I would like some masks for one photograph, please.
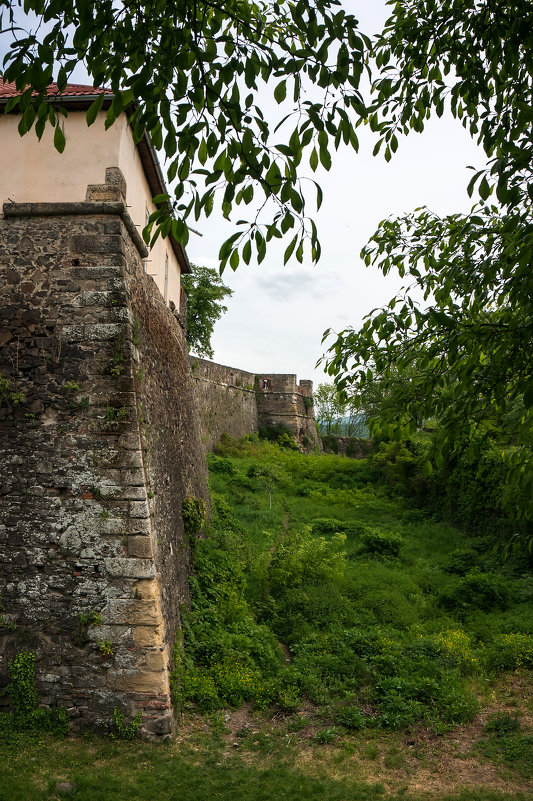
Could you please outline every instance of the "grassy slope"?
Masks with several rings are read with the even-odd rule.
[[[212,711],[206,719],[195,716],[191,696],[182,696],[185,714],[179,740],[167,747],[119,743],[94,737],[65,740],[4,733],[0,738],[0,801],[55,800],[57,780],[75,781],[79,801],[218,798],[227,801],[298,801],[302,799],[430,799],[434,801],[519,801],[532,797],[527,788],[531,775],[531,672],[522,669],[495,674],[487,669],[492,646],[503,634],[532,634],[531,580],[520,563],[502,565],[484,541],[469,539],[445,523],[429,520],[368,482],[368,464],[329,456],[305,457],[270,446],[252,446],[231,456],[232,473],[212,472],[212,487],[231,507],[239,531],[229,541],[228,559],[222,549],[199,552],[198,564],[214,565],[228,591],[207,602],[210,619],[220,614],[228,633],[220,658],[234,658],[235,642],[241,645],[240,663],[255,664],[245,647],[267,639],[271,628],[285,627],[286,641],[274,667],[270,666],[272,687],[290,685],[296,696],[284,688],[281,700],[262,712],[253,712],[251,700],[240,707],[237,686],[233,710]],[[315,579],[300,584],[310,614],[295,613],[282,586],[274,595],[276,573],[268,566],[292,536],[319,518],[356,522],[385,534],[399,534],[404,541],[398,558],[361,552],[361,536],[351,532],[343,545],[346,555],[335,562],[330,585]],[[418,722],[409,722],[407,712],[419,699],[401,695],[416,672],[425,688],[433,670],[452,673],[459,695],[473,693],[481,700],[479,710],[455,725],[446,722],[446,710],[433,715],[430,697]],[[224,675],[209,663],[208,650],[218,635],[217,624],[195,628],[194,614],[187,630],[184,670],[218,684],[219,699],[226,688]],[[459,593],[460,603],[439,604],[438,598],[453,598],[465,563],[492,576],[510,591],[505,603],[484,609]],[[360,671],[352,676],[338,651],[345,633],[355,630],[378,646],[369,657],[349,651],[348,659],[358,659]],[[246,475],[257,464],[274,466],[278,477],[270,497],[266,478]],[[358,731],[342,725],[353,708],[363,713],[364,726]],[[394,690],[375,694],[382,673],[392,680]],[[434,645],[445,631],[461,631],[437,652]],[[409,650],[414,641],[429,650],[427,660]],[[263,620],[263,629],[249,629],[249,615]],[[275,612],[288,610],[289,627]],[[238,585],[244,575],[245,583],[239,596]],[[236,573],[232,559],[240,561]]]

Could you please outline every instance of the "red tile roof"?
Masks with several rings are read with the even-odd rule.
[[[100,87],[94,87],[86,85],[74,84],[68,84],[62,92],[60,92],[56,83],[53,83],[48,86],[47,96],[74,97],[81,97],[96,96],[102,94],[112,94],[110,91]],[[16,87],[15,83],[4,82],[0,77],[0,98],[9,98],[17,96],[22,93]]]

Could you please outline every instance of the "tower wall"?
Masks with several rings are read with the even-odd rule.
[[[189,547],[182,523],[181,503],[188,494],[207,499],[205,462],[193,400],[184,331],[141,264],[147,252],[122,202],[6,204],[0,224],[0,523],[0,703],[5,702],[9,663],[20,650],[35,651],[38,689],[45,704],[66,706],[74,727],[107,727],[116,707],[129,718],[142,714],[141,732],[147,737],[166,738],[173,728],[169,683],[172,649],[179,624],[179,606],[188,600]]]

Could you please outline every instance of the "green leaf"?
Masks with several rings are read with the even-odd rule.
[[[65,136],[63,131],[61,127],[58,122],[55,128],[54,135],[54,147],[59,153],[63,153],[66,143]]]
[[[483,200],[487,200],[491,192],[491,189],[485,176],[481,180],[478,190],[480,195]]]
[[[285,100],[287,92],[286,84],[286,80],[283,80],[275,87],[274,92],[274,97],[277,103],[279,104]]]
[[[288,262],[296,246],[298,239],[297,234],[291,241],[285,250],[284,255],[284,266]]]
[[[202,139],[198,152],[198,158],[201,164],[203,165],[206,163],[208,156],[207,144],[205,139]]]
[[[86,113],[86,121],[89,126],[93,124],[97,118],[98,114],[101,110],[103,105],[104,97],[102,92],[90,106]]]

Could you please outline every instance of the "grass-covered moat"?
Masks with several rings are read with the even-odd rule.
[[[527,551],[503,558],[492,536],[469,535],[436,518],[429,508],[415,507],[373,460],[353,460],[331,455],[306,455],[264,442],[228,442],[209,460],[214,517],[204,539],[196,539],[192,610],[184,613],[183,639],[175,648],[174,698],[182,717],[178,741],[161,747],[94,737],[58,739],[44,734],[17,733],[4,716],[0,737],[0,801],[57,798],[57,781],[73,781],[75,799],[261,799],[430,799],[466,801],[532,798],[528,791],[533,775],[533,676],[533,580]]]

